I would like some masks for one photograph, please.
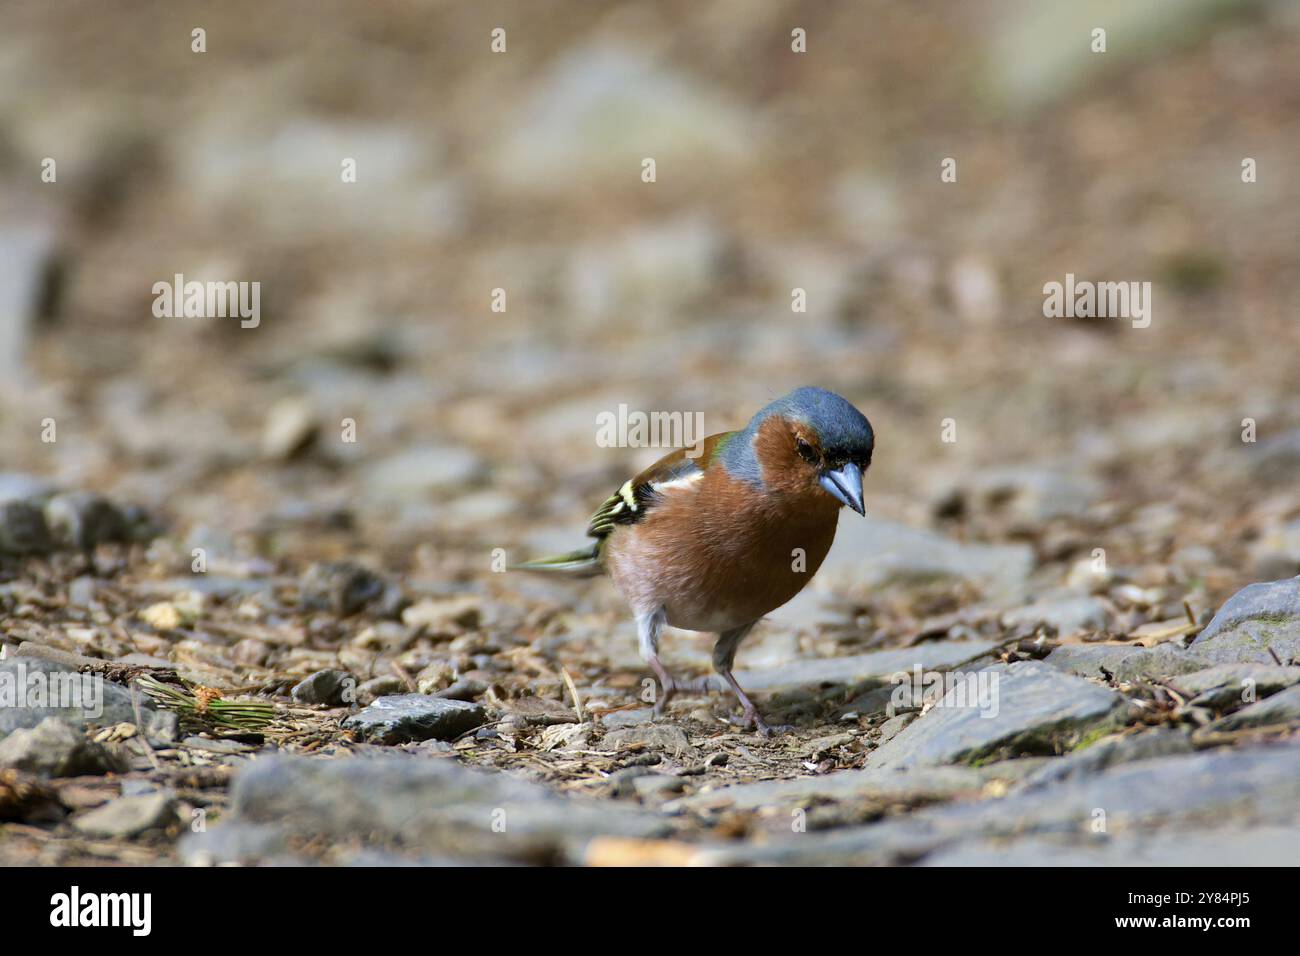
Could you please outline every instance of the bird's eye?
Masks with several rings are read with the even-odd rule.
[[[810,463],[817,463],[817,454],[809,443],[800,438],[796,438],[796,443],[797,451],[804,460]]]

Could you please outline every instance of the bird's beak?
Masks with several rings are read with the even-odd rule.
[[[820,475],[819,480],[824,489],[845,505],[861,515],[865,515],[862,484],[862,471],[856,462],[849,462],[837,469],[828,469]]]

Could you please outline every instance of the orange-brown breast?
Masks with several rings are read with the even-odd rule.
[[[840,505],[814,485],[802,482],[761,492],[733,477],[721,465],[708,468],[698,480],[664,490],[662,499],[639,523],[618,528],[608,539],[604,552],[605,568],[637,614],[665,607],[669,625],[690,630],[720,631],[755,621],[793,598],[813,577],[833,543]]]

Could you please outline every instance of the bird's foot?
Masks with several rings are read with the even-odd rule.
[[[789,732],[794,728],[790,725],[768,725],[755,708],[751,706],[745,708],[737,724],[745,729],[752,729],[760,736],[766,739]]]
[[[722,688],[708,675],[700,677],[688,680],[683,680],[669,676],[665,679],[661,679],[661,692],[653,707],[653,717],[662,717],[665,708],[671,699],[679,693],[705,693]]]

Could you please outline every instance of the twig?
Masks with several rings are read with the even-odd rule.
[[[579,723],[584,723],[584,718],[582,702],[577,689],[572,678],[567,669],[562,666],[560,671],[566,685],[572,697],[575,713]]]

